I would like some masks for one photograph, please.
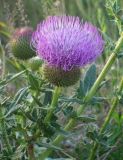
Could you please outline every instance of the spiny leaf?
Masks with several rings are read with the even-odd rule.
[[[87,70],[84,80],[84,93],[86,94],[90,89],[93,85],[96,79],[96,67],[94,63],[93,66],[92,64],[88,70]]]
[[[10,109],[6,114],[5,117],[7,117],[11,114],[17,110],[18,110],[19,106],[16,104],[19,104],[22,100],[24,97],[28,95],[28,89],[30,88],[26,87],[21,89],[20,89],[15,96],[13,101],[12,102],[9,106],[9,110]]]

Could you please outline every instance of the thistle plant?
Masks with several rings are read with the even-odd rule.
[[[122,2],[116,0],[96,1],[94,4],[91,0],[85,1],[74,1],[70,0],[64,1],[60,0],[56,1],[47,0],[44,4],[51,7],[45,6],[43,11],[47,17],[41,15],[34,20],[30,16],[30,24],[34,24],[40,17],[44,17],[34,30],[29,27],[20,27],[16,29],[13,35],[6,36],[5,30],[0,29],[1,36],[0,51],[0,74],[1,72],[0,84],[0,159],[11,160],[47,160],[51,159],[92,160],[122,160],[123,155],[122,151],[123,141],[123,116],[122,112],[123,96],[123,76],[122,67],[123,47]],[[64,11],[70,14],[70,16],[58,14],[55,15],[52,4],[56,5],[64,3]],[[30,0],[29,5],[33,7],[29,11],[34,9],[37,13],[41,13],[40,7],[43,1],[38,5],[38,1],[35,2],[36,8]],[[7,41],[11,46],[11,54],[7,52]],[[12,53],[16,58],[11,57]],[[49,11],[54,13],[49,15]],[[91,22],[84,21],[84,19],[88,20]],[[23,6],[24,8],[28,8],[28,6]]]
[[[70,16],[57,16],[59,17],[53,16],[55,17],[49,17],[46,21],[40,22],[42,23],[38,25],[37,30],[33,33],[32,40],[32,45],[36,48],[36,52],[46,63],[43,70],[44,72],[44,77],[50,82],[59,87],[64,87],[72,85],[76,83],[79,79],[81,74],[80,67],[92,62],[102,53],[104,45],[104,42],[97,28],[95,27],[91,24],[86,22],[86,23],[80,21],[79,18],[74,17]],[[55,106],[57,105],[56,103],[58,98],[57,93],[58,95],[57,90],[53,99],[53,104],[51,104],[51,106],[50,110],[45,119],[46,120],[44,121],[49,123]],[[75,42],[75,38],[76,36],[76,40]],[[92,40],[93,37],[93,42]]]

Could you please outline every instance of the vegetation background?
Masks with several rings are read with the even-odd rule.
[[[123,154],[122,150],[123,146],[123,111],[122,106],[123,104],[122,93],[117,93],[117,88],[123,75],[123,65],[122,60],[123,52],[121,48],[118,57],[106,77],[101,84],[97,93],[87,107],[83,115],[83,119],[79,121],[71,133],[67,133],[64,131],[59,129],[59,124],[64,126],[64,124],[73,113],[73,110],[82,103],[80,97],[85,96],[99,74],[115,46],[115,43],[123,30],[123,0],[0,0],[0,81],[0,123],[1,121],[0,130],[0,160],[21,160],[32,159],[34,155],[29,151],[31,146],[35,151],[35,156],[37,160],[41,151],[49,147],[53,148],[54,152],[51,157],[65,158],[83,160],[87,159],[94,142],[98,142],[99,146],[96,153],[96,160],[123,160]],[[94,64],[83,69],[83,74],[80,83],[68,89],[65,88],[61,97],[56,115],[59,117],[58,121],[59,123],[54,126],[53,130],[47,126],[43,126],[42,119],[44,118],[45,112],[44,106],[47,107],[51,102],[53,86],[46,83],[42,77],[40,67],[37,71],[33,71],[29,61],[23,62],[14,58],[9,47],[11,36],[16,28],[24,26],[30,26],[35,28],[38,23],[50,15],[64,15],[62,14],[78,16],[84,20],[82,21],[89,21],[100,29],[105,40],[105,48],[103,56]],[[111,102],[114,97],[119,97],[120,101],[112,116],[111,120],[105,131],[102,135],[97,134],[108,112],[111,105]],[[62,143],[62,147],[50,146],[47,145],[46,137],[51,140],[54,133],[54,128],[57,134],[59,133],[64,135],[65,139]],[[86,88],[83,96],[82,84],[86,82]],[[41,124],[41,132],[38,136],[38,130]],[[61,105],[63,107],[61,112],[60,109]]]

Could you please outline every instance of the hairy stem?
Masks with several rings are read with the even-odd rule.
[[[52,100],[51,105],[46,116],[44,120],[45,123],[49,123],[51,119],[56,106],[58,101],[59,96],[61,92],[61,88],[59,87],[55,87],[55,88]]]
[[[97,90],[97,89],[99,86],[102,80],[103,80],[107,73],[110,69],[115,60],[120,49],[123,44],[123,33],[122,33],[119,39],[116,44],[116,46],[113,52],[110,56],[108,60],[100,74],[95,82],[93,86],[90,90],[85,98],[85,103],[91,100],[91,99]],[[75,120],[74,119],[70,119],[68,123],[65,127],[64,130],[66,130],[66,131],[71,129],[74,125],[75,124]],[[57,145],[62,141],[63,137],[62,135],[58,135],[54,140],[52,143],[53,145]],[[44,160],[52,151],[52,149],[50,148],[48,149],[41,155],[40,160]],[[85,105],[86,104],[82,105],[78,108],[77,113],[78,115],[82,115],[80,114],[82,113],[85,106]]]
[[[107,126],[111,118],[116,107],[119,102],[119,97],[118,96],[114,98],[112,102],[112,105],[108,113],[102,126],[100,129],[100,134],[103,133]],[[89,160],[94,160],[95,158],[95,154],[98,147],[98,143],[95,143],[94,146],[91,151],[90,155]],[[123,88],[123,76],[122,78],[119,86],[118,93],[119,94],[122,92]]]

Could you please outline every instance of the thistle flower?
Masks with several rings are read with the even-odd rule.
[[[28,27],[22,27],[17,29],[16,29],[11,38],[10,44],[11,44],[12,51],[15,57],[19,59],[25,60],[30,58],[36,55],[35,51],[31,49],[30,42],[33,31],[32,28]]]
[[[52,16],[54,17],[49,17],[38,25],[36,30],[33,34],[32,39],[32,44],[36,51],[39,57],[44,60],[47,65],[51,68],[55,68],[68,72],[76,68],[78,68],[82,67],[91,62],[95,61],[98,56],[102,53],[104,45],[104,42],[100,33],[98,29],[90,23],[86,22],[81,22],[79,18],[78,17],[68,16]],[[75,72],[73,76],[77,76],[75,74]]]

